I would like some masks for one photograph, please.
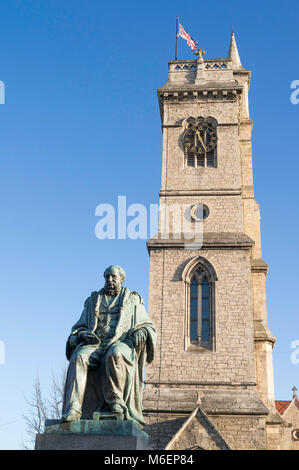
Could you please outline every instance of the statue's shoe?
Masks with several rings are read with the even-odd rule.
[[[62,422],[69,422],[73,421],[78,420],[81,418],[81,413],[73,409],[70,409],[70,410],[62,415]]]
[[[116,405],[112,405],[111,410],[116,416],[116,419],[119,420],[124,420],[124,415],[122,407],[120,405],[114,404]]]

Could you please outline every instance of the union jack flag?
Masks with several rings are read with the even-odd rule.
[[[186,32],[181,24],[179,24],[179,32],[178,37],[181,37],[186,40],[189,47],[193,50],[195,50],[197,46],[198,42],[193,40],[190,35]]]

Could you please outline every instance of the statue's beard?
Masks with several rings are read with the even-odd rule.
[[[121,288],[122,287],[114,284],[108,284],[110,285],[105,284],[104,290],[106,295],[111,296],[115,296],[119,294]]]

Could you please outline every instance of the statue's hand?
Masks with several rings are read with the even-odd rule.
[[[142,329],[135,331],[132,336],[132,337],[135,347],[139,347],[140,346],[146,341],[147,333],[145,329]]]
[[[86,331],[80,334],[80,340],[82,340],[87,344],[95,344],[99,343],[99,341],[97,337],[92,333]]]

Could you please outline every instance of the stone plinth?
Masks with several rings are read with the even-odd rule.
[[[78,420],[67,423],[62,423],[58,420],[46,420],[45,427],[45,433],[36,435],[35,450],[144,450],[149,449],[148,442],[148,435],[138,427],[136,423],[132,421],[108,420]]]

